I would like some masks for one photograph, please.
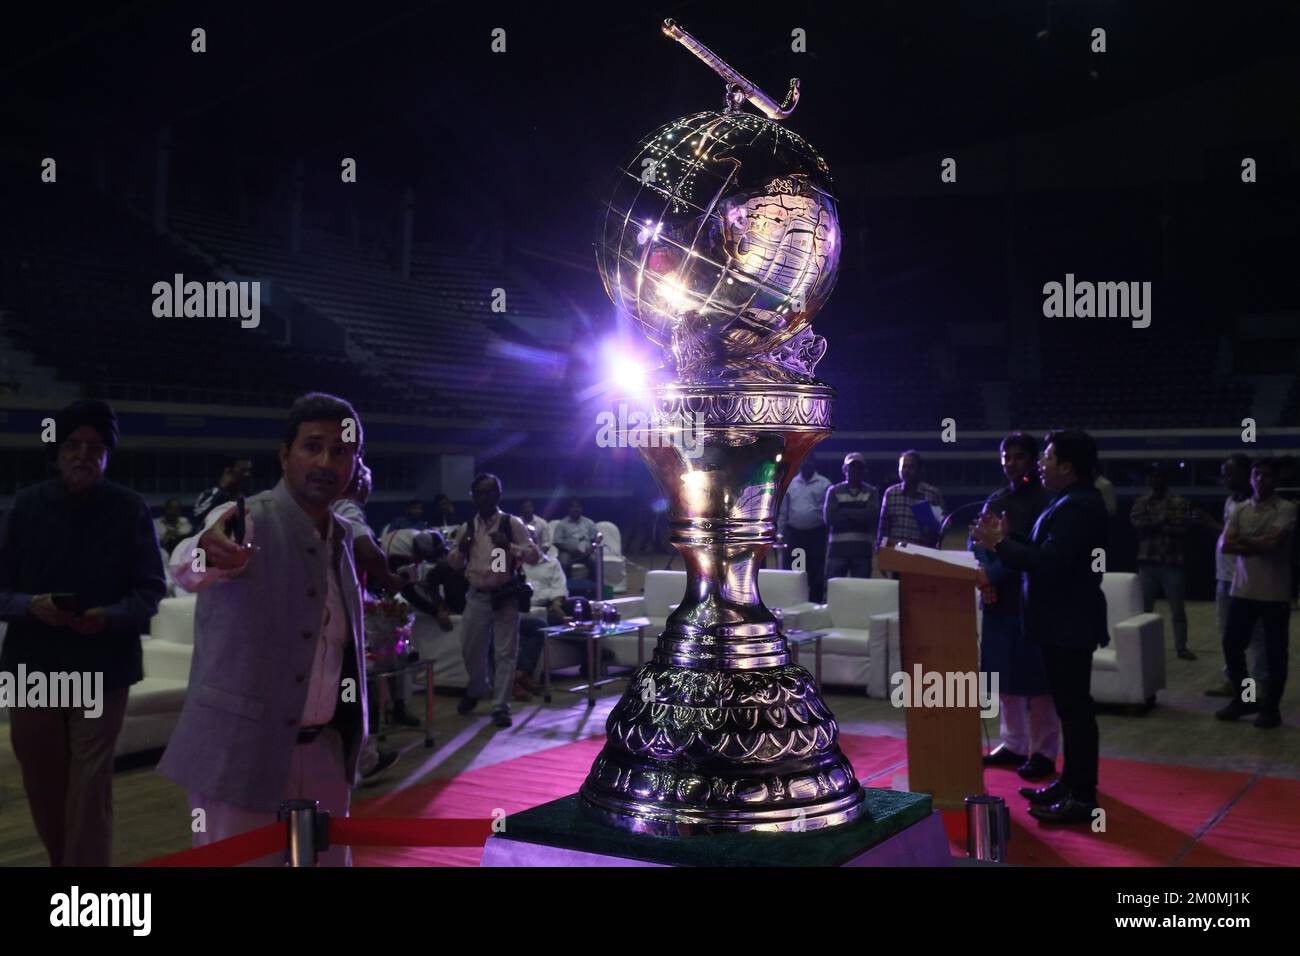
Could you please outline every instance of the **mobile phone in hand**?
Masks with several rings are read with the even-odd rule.
[[[84,595],[73,593],[55,593],[50,596],[57,610],[79,614],[83,614],[93,606],[93,602]]]

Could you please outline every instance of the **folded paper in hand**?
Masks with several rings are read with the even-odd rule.
[[[935,513],[939,510],[927,500],[913,504],[911,508],[921,529],[937,536],[941,529],[941,517]]]

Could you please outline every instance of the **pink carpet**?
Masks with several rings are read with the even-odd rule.
[[[1009,862],[1029,865],[1128,866],[1232,866],[1251,865],[1300,866],[1300,781],[1180,766],[1102,759],[1100,801],[1106,812],[1106,831],[1097,833],[1083,827],[1043,828],[1028,815],[1026,801],[1015,792],[1024,782],[1011,770],[989,770],[984,774],[988,792],[1008,799],[1014,825],[1009,846]],[[364,817],[491,818],[497,808],[509,814],[576,792],[604,740],[595,737],[356,803],[353,814]],[[905,771],[905,742],[898,738],[843,735],[840,745],[868,786],[889,787],[894,776]],[[360,848],[353,853],[358,866],[477,866],[482,851],[477,848]]]

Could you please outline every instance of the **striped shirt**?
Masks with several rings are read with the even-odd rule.
[[[850,557],[870,553],[875,538],[879,518],[878,491],[875,487],[865,482],[855,490],[845,481],[830,487],[825,498],[825,520],[830,529],[828,553],[830,557]]]
[[[1137,561],[1144,563],[1151,563],[1181,567],[1184,563],[1184,544],[1190,516],[1190,505],[1186,499],[1178,495],[1168,494],[1158,500],[1154,495],[1148,494],[1136,499],[1130,511],[1130,521],[1138,533]]]

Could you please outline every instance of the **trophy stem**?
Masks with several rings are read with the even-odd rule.
[[[639,668],[607,722],[607,742],[582,788],[583,807],[588,814],[623,829],[668,834],[757,829],[805,830],[847,822],[861,813],[862,792],[851,766],[838,747],[838,727],[809,672],[792,663],[778,619],[762,604],[756,572],[775,540],[775,517],[783,491],[812,447],[830,433],[829,415],[834,390],[819,384],[670,384],[655,391],[655,421],[695,422],[694,441],[683,441],[678,426],[658,428],[641,452],[667,498],[672,542],[685,559],[687,578],[683,600],[668,618],[651,661]]]

